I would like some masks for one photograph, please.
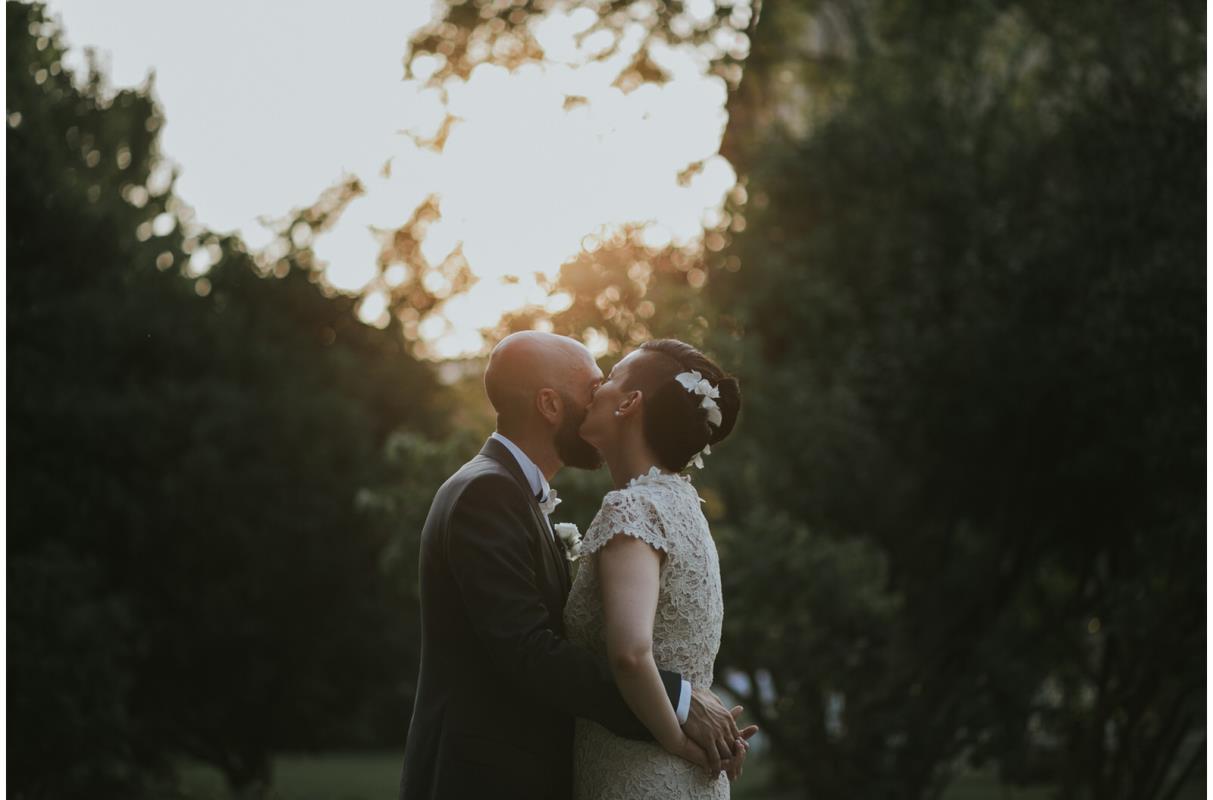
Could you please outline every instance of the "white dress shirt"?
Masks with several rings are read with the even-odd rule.
[[[527,454],[506,437],[495,431],[490,436],[504,445],[515,459],[527,480],[532,493],[540,502],[546,501],[551,490],[547,480],[542,472]],[[676,709],[676,715],[680,724],[685,724],[688,718],[691,699],[691,684],[683,678],[678,703]],[[550,529],[547,535],[552,536]]]
[[[508,438],[495,431],[490,436],[504,445],[511,453],[522,470],[524,476],[527,480],[532,494],[541,503],[546,502],[550,493],[550,486],[542,472],[526,454]],[[553,535],[549,529],[549,538]]]

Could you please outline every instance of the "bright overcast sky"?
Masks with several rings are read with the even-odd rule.
[[[531,304],[554,304],[530,277],[537,271],[552,277],[588,235],[628,222],[650,223],[650,243],[693,241],[735,180],[731,167],[717,153],[724,124],[725,85],[688,54],[666,50],[654,56],[675,78],[663,87],[647,86],[626,95],[610,86],[623,63],[587,63],[594,41],[578,50],[570,36],[594,19],[586,13],[554,18],[536,33],[553,63],[512,73],[484,65],[449,97],[457,122],[441,154],[419,148],[401,130],[431,134],[442,117],[437,95],[403,80],[402,60],[409,35],[431,17],[430,0],[326,3],[151,0],[49,0],[50,11],[60,16],[77,64],[83,47],[98,47],[115,86],[137,85],[154,69],[156,94],[166,113],[161,149],[181,170],[176,192],[197,214],[196,222],[217,231],[239,231],[254,248],[269,241],[257,217],[277,218],[315,201],[322,191],[352,173],[362,179],[368,194],[353,201],[334,229],[318,237],[313,245],[333,286],[359,292],[374,275],[378,245],[371,228],[398,228],[430,193],[438,193],[443,220],[429,228],[421,252],[435,266],[459,243],[478,282],[464,295],[453,298],[420,329],[434,356],[451,357],[481,350],[480,328],[492,325],[502,313]],[[674,178],[688,163],[712,158],[689,187],[678,186]],[[364,319],[377,318],[384,298],[371,294],[363,304]],[[589,104],[563,109],[568,94],[588,97]],[[392,161],[391,178],[379,175],[386,161]]]

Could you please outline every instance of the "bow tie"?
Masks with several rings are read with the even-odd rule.
[[[555,489],[550,489],[547,500],[541,500],[537,494],[536,499],[539,503],[540,510],[546,515],[551,515],[555,508],[561,501],[558,497]]]

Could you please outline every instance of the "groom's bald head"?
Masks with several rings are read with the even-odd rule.
[[[537,331],[524,331],[509,335],[494,348],[484,375],[486,393],[497,414],[499,429],[526,425],[533,416],[541,416],[536,398],[542,390],[549,389],[565,398],[588,404],[588,394],[594,382],[601,374],[591,354],[582,344],[568,337]]]

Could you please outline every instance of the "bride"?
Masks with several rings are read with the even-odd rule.
[[[696,687],[707,688],[712,683],[714,660],[720,643],[723,608],[717,552],[694,487],[681,471],[710,452],[732,430],[741,404],[738,383],[696,349],[678,340],[649,341],[620,361],[595,392],[579,434],[602,453],[615,485],[576,550],[581,561],[564,613],[567,635],[607,661],[627,705],[651,732],[657,743],[620,738],[592,720],[577,719],[575,739],[575,797],[579,800],[729,798],[729,783],[718,776],[707,777],[695,764],[705,762],[704,754],[683,732],[667,699],[657,668],[678,671]],[[752,725],[742,731],[743,741],[758,729]]]

